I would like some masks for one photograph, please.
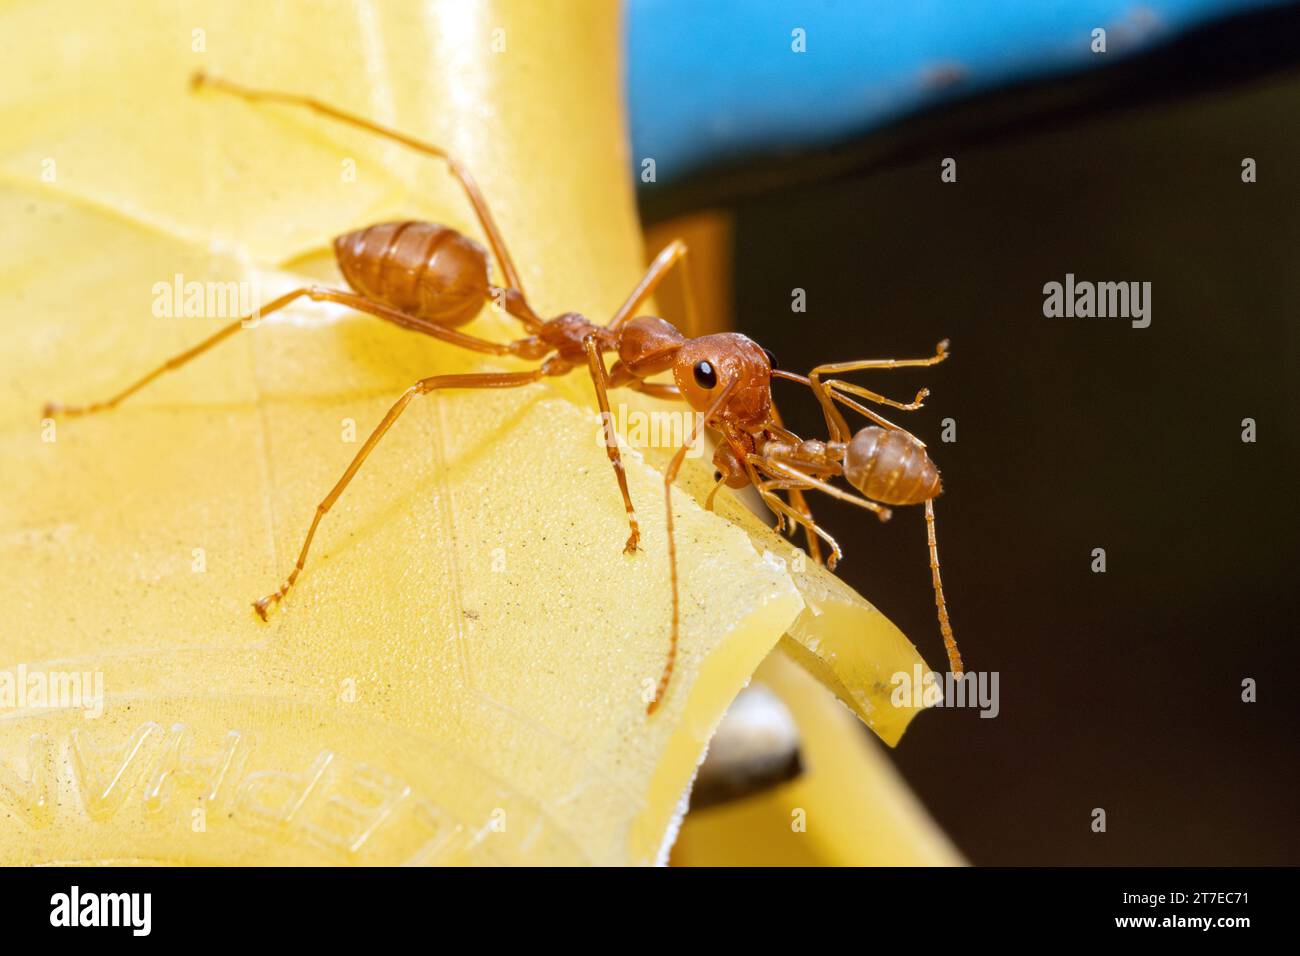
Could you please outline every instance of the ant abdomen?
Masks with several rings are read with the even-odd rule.
[[[868,498],[889,505],[909,505],[923,503],[936,497],[941,492],[941,482],[938,470],[919,441],[906,431],[871,426],[858,431],[846,447],[843,467],[845,479]]]
[[[485,248],[450,227],[425,222],[407,221],[380,223],[339,236],[334,241],[335,258],[346,281],[357,292],[407,314],[444,326],[452,327],[465,324],[479,313],[489,292],[488,259]]]

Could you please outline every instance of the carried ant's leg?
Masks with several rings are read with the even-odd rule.
[[[687,313],[687,329],[693,330],[698,328],[698,316],[693,284],[687,256],[689,249],[682,239],[674,239],[657,255],[642,278],[608,324],[608,328],[615,329],[634,316],[636,312],[653,293],[663,279],[677,262],[681,263],[685,305]]]
[[[807,507],[801,512],[774,493],[778,490],[785,490],[792,495],[814,488],[814,479],[792,468],[786,468],[783,473],[774,476],[773,461],[758,454],[748,454],[743,461],[751,483],[759,493],[761,499],[776,516],[776,533],[784,533],[787,519],[795,527],[802,527],[809,542],[814,542],[814,536],[825,541],[832,550],[827,563],[828,568],[833,571],[843,556],[838,543],[818,525]]]
[[[806,499],[801,488],[794,487],[788,490],[790,502],[794,508],[815,525],[811,508]],[[805,524],[805,540],[809,556],[818,564],[823,563],[820,546],[815,533]],[[775,402],[772,402],[772,416],[775,424],[780,431],[785,431],[783,423]]]
[[[445,161],[465,192],[499,263],[507,285],[523,296],[524,292],[522,282],[484,197],[468,169],[442,148],[419,140],[307,96],[247,87],[222,78],[209,75],[200,70],[191,77],[191,87],[197,89],[206,86],[234,95],[251,102],[270,102],[300,106],[340,122],[360,128],[378,136],[392,140],[414,150]]]
[[[926,447],[925,442],[909,431],[889,420],[844,394],[835,386],[841,384],[838,380],[831,380],[825,383],[831,396],[838,402],[862,415],[881,427],[906,433],[922,448]],[[916,402],[911,405],[896,404],[891,402],[885,402],[905,410],[915,410],[923,407],[921,403],[928,394],[928,389],[923,389],[918,394]],[[848,438],[847,430],[844,439]]]
[[[816,490],[871,511],[883,522],[889,520],[893,512],[887,507],[867,498],[847,492],[829,483],[802,472],[782,462],[751,454],[750,459],[753,465],[771,477],[795,480],[806,484],[808,490]]]
[[[810,514],[801,513],[782,500],[774,492],[778,490],[793,491],[800,488],[808,488],[803,483],[790,480],[774,480],[755,483],[755,486],[765,504],[779,514],[789,519],[795,526],[802,527],[810,542],[819,538],[827,544],[831,552],[826,564],[832,572],[844,555],[836,540],[816,523]],[[817,563],[823,563],[819,556]]]
[[[418,382],[407,390],[390,409],[355,456],[351,463],[326,497],[319,503],[295,564],[283,585],[276,591],[254,602],[254,610],[264,621],[268,619],[268,609],[282,599],[295,583],[303,569],[307,555],[320,521],[336,502],[372,451],[413,399],[437,389],[469,388],[503,388],[524,386],[540,380],[545,374],[540,368],[529,372],[507,373],[481,373],[435,376]]]
[[[594,384],[603,424],[607,454],[613,467],[624,502],[630,527],[630,534],[623,552],[630,554],[638,550],[639,538],[639,528],[626,477],[608,398],[608,376],[596,337],[589,336],[584,339],[583,344],[587,354],[591,376]]]
[[[824,375],[838,375],[847,372],[857,372],[873,368],[908,368],[937,365],[948,357],[948,340],[944,339],[935,348],[932,357],[921,359],[863,359],[853,362],[832,362],[818,366],[808,373],[808,381],[826,417],[826,424],[831,429],[831,441],[847,441],[850,434],[848,424],[820,379]]]
[[[956,643],[946,606],[941,579],[934,523],[934,513],[932,499],[925,502],[925,512],[927,527],[927,536],[932,576],[932,586],[934,591],[938,618],[951,673],[958,678],[964,673],[964,665]]]
[[[680,618],[680,599],[672,504],[672,486],[688,451],[699,438],[699,432],[725,405],[739,380],[734,378],[720,388],[719,393],[703,416],[695,419],[690,434],[674,455],[664,474],[664,486],[666,517],[665,525],[668,548],[672,609],[669,652],[654,695],[647,707],[647,714],[652,714],[662,702],[674,669],[679,640]]]
[[[764,489],[775,491],[779,490],[788,491],[794,489],[802,489],[807,490],[808,486],[806,483],[792,479],[765,479],[761,484]]]
[[[810,524],[805,524],[805,541],[809,555],[815,563],[819,564],[823,562],[820,546],[812,529],[816,527],[811,507],[808,503],[801,487],[793,486],[788,491],[790,502],[794,509],[806,518]]]
[[[82,406],[63,406],[53,402],[47,403],[44,410],[45,417],[60,415],[74,417],[109,410],[165,373],[181,367],[231,336],[242,328],[251,328],[262,318],[284,308],[299,298],[334,302],[387,320],[409,330],[421,332],[466,349],[493,355],[514,355],[525,358],[540,357],[529,352],[531,340],[527,339],[508,344],[495,343],[415,318],[350,292],[313,286],[292,290],[252,313],[228,324],[195,346],[169,359],[110,398]]]

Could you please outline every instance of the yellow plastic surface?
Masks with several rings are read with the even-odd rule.
[[[730,699],[787,629],[833,674],[859,675],[843,662],[886,646],[904,671],[919,657],[885,619],[845,588],[842,618],[808,609],[781,560],[793,552],[730,499],[712,516],[690,499],[707,475],[692,468],[676,501],[684,616],[682,653],[666,705],[648,719],[643,696],[666,652],[669,598],[657,450],[627,460],[643,527],[642,554],[624,556],[625,516],[599,436],[590,385],[581,375],[516,392],[440,394],[415,401],[322,525],[306,574],[269,627],[255,620],[248,602],[274,588],[291,565],[313,509],[400,391],[428,374],[506,367],[336,308],[301,304],[238,336],[106,415],[42,424],[42,402],[99,399],[229,319],[154,316],[157,283],[251,281],[263,302],[313,276],[338,283],[326,250],[333,234],[389,218],[426,218],[480,236],[465,200],[440,164],[300,113],[186,90],[195,67],[261,86],[308,93],[449,147],[476,173],[540,312],[609,315],[641,274],[643,261],[625,152],[615,8],[594,4],[572,17],[563,4],[134,4],[129,18],[101,2],[13,3],[0,10],[0,35],[23,38],[0,63],[0,454],[7,489],[0,501],[0,674],[89,675],[107,695],[101,717],[70,708],[0,706],[0,863],[92,861],[239,863],[649,863],[661,859],[702,748]],[[518,333],[515,323],[489,309],[465,330],[501,340]],[[884,739],[897,740],[913,711],[873,717]]]
[[[779,649],[765,659],[754,678],[777,694],[789,710],[800,732],[803,773],[791,782],[745,799],[693,812],[686,817],[671,857],[674,866],[955,866],[965,862],[910,792],[879,747],[825,689]]]

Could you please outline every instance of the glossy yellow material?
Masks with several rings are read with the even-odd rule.
[[[671,857],[675,866],[939,866],[962,865],[964,861],[908,789],[881,750],[822,686],[780,651],[776,651],[762,664],[754,678],[774,691],[790,711],[800,733],[804,771],[797,779],[754,797],[688,814]]]
[[[97,400],[229,320],[229,314],[187,317],[168,286],[242,281],[262,303],[312,277],[337,284],[327,242],[341,231],[390,218],[430,218],[480,237],[467,203],[441,165],[299,112],[187,91],[196,67],[261,86],[308,93],[451,148],[477,175],[540,313],[610,314],[641,274],[643,259],[625,153],[616,8],[593,4],[578,18],[563,3],[135,4],[130,17],[90,2],[13,3],[0,10],[0,35],[22,38],[0,65],[0,377],[0,453],[7,491],[0,501],[0,667],[41,685],[103,686],[104,707],[0,707],[0,863],[84,860],[219,863],[648,863],[662,859],[693,769],[722,710],[788,628],[833,671],[841,659],[781,560],[792,552],[731,501],[711,516],[684,492],[676,497],[684,615],[682,655],[666,704],[650,719],[643,705],[666,653],[669,600],[658,450],[627,459],[643,526],[642,554],[622,555],[627,526],[583,376],[512,392],[447,394],[416,400],[323,523],[306,574],[269,626],[256,621],[248,604],[277,585],[289,568],[315,507],[393,400],[418,377],[514,365],[461,352],[340,309],[303,304],[262,322],[105,415],[52,423],[39,420],[43,402]],[[514,322],[488,309],[465,330],[500,340],[518,333]],[[878,613],[871,628],[838,641],[906,642]],[[876,728],[894,740],[913,712],[904,709]],[[695,494],[707,475],[692,467],[685,485]]]

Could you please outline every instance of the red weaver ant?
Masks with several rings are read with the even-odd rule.
[[[661,252],[606,326],[571,312],[544,321],[529,306],[517,271],[483,197],[468,170],[443,150],[304,96],[252,89],[197,73],[192,88],[210,87],[248,100],[298,105],[445,161],[467,195],[505,279],[503,288],[490,283],[487,250],[447,226],[413,221],[376,224],[335,238],[333,252],[350,291],[309,285],[279,296],[255,314],[264,317],[301,298],[338,303],[465,349],[538,362],[536,369],[514,372],[443,375],[416,381],[392,406],[316,510],[294,567],[281,587],[252,605],[263,621],[299,578],[318,526],[369,455],[413,399],[439,389],[516,388],[587,366],[606,428],[606,447],[626,509],[630,531],[624,552],[638,550],[639,530],[613,426],[607,390],[625,386],[655,397],[684,400],[701,416],[663,474],[672,604],[669,651],[648,713],[661,704],[673,672],[678,643],[680,611],[671,495],[673,482],[703,423],[723,439],[714,456],[718,482],[705,503],[709,508],[719,486],[754,486],[777,517],[778,531],[789,521],[805,529],[811,556],[820,562],[819,537],[832,549],[827,564],[832,570],[842,553],[837,543],[815,523],[802,492],[816,490],[853,503],[887,520],[890,506],[924,503],[937,611],[952,670],[960,675],[962,666],[949,623],[939,574],[932,501],[940,491],[939,474],[920,441],[851,397],[905,410],[918,408],[927,392],[923,389],[912,403],[898,403],[849,382],[821,377],[863,369],[934,365],[947,357],[946,342],[926,359],[860,361],[818,366],[807,377],[773,369],[770,354],[744,335],[728,332],[689,339],[662,318],[634,315],[670,270],[685,258],[686,246],[676,239]],[[769,389],[773,376],[810,386],[824,410],[830,440],[803,440],[782,425]],[[104,401],[82,406],[46,405],[45,414],[75,416],[111,409],[162,374],[182,366],[244,327],[249,315],[226,326]],[[524,326],[527,336],[505,344],[456,331],[477,315],[487,300],[495,301]],[[876,423],[852,435],[835,402],[858,411]],[[829,483],[833,477],[842,477],[862,494],[858,496]],[[671,370],[673,384],[648,381]],[[606,368],[605,353],[617,354],[612,367]]]

